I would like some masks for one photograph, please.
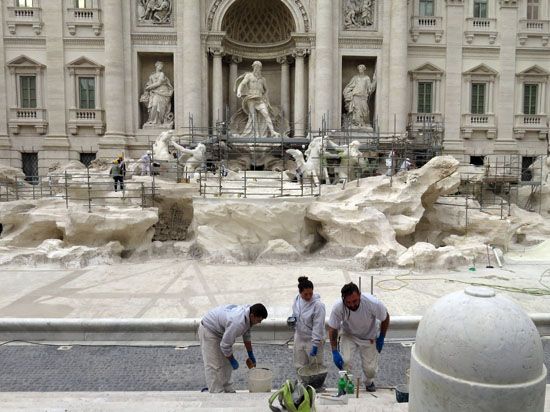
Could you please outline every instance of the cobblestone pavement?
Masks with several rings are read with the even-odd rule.
[[[28,345],[0,345],[0,392],[19,391],[35,391],[39,392],[58,391],[195,391],[205,386],[205,381],[200,350],[199,346],[192,346],[185,349],[177,349],[170,347],[86,346],[73,346],[66,350],[58,346]],[[390,342],[385,345],[381,356],[379,373],[376,381],[378,386],[393,386],[405,382],[405,373],[410,361],[410,345]],[[285,378],[296,376],[292,366],[292,349],[285,345],[256,344],[254,350],[259,363],[271,366],[274,371],[274,387],[279,386]],[[247,389],[247,371],[244,363],[245,355],[244,348],[239,347],[236,356],[242,366],[232,374],[236,389]],[[328,344],[325,350],[325,361],[329,368],[329,374],[326,381],[328,387],[336,386],[337,372],[332,362]],[[546,366],[550,369],[550,340],[544,340]]]

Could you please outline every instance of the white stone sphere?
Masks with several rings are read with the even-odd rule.
[[[410,397],[409,412],[433,412],[437,411],[454,412],[493,411],[500,412],[534,411],[543,412],[547,373],[544,363],[544,354],[540,337],[535,325],[521,307],[505,296],[496,294],[491,288],[471,287],[465,291],[453,293],[440,299],[427,310],[419,325],[411,357]]]

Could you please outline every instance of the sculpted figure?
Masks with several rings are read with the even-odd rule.
[[[252,65],[253,71],[245,74],[237,78],[235,85],[239,84],[236,90],[237,98],[242,98],[242,108],[248,117],[246,125],[240,136],[251,136],[264,137],[269,135],[276,137],[280,136],[274,129],[272,118],[273,111],[269,103],[268,96],[268,91],[265,78],[261,75],[262,64],[258,61],[254,61]]]
[[[344,7],[344,25],[345,29],[364,29],[373,24],[374,6],[375,0],[346,0]]]
[[[149,115],[148,120],[143,127],[173,128],[173,114],[171,111],[171,99],[174,90],[170,81],[163,71],[163,63],[158,60],[155,64],[155,71],[149,77],[148,81],[145,86],[145,91],[139,100],[147,106]]]
[[[160,134],[153,145],[153,154],[155,160],[170,160],[171,156],[169,152],[169,146],[172,142],[173,138],[173,130],[169,130],[161,133]]]
[[[194,149],[188,149],[172,141],[172,145],[177,149],[180,154],[178,159],[186,159],[184,170],[185,173],[190,173],[194,172],[198,169],[202,169],[206,162],[206,146],[200,142]]]
[[[358,66],[359,74],[355,75],[346,86],[343,92],[346,110],[347,111],[350,124],[355,127],[371,127],[369,105],[369,98],[376,88],[376,73],[375,71],[372,81],[366,73],[366,66],[362,64]]]
[[[138,0],[138,13],[140,21],[148,21],[154,24],[158,24],[169,23],[171,18],[172,10],[171,0]]]

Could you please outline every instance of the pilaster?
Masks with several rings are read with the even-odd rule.
[[[312,125],[313,129],[318,129],[322,127],[322,120],[324,116],[328,122],[332,113],[333,109],[331,104],[333,96],[334,86],[334,76],[333,67],[335,55],[334,52],[333,31],[334,25],[332,9],[333,7],[332,0],[317,0],[316,15],[316,35],[315,58],[315,84],[311,85],[315,91],[315,112]]]
[[[202,53],[203,48],[201,42],[201,19],[200,6],[202,2],[197,0],[182,0],[178,1],[183,5],[183,17],[182,25],[178,24],[178,32],[182,32],[180,38],[183,42],[183,107],[184,127],[190,127],[189,118],[192,117],[194,127],[206,126],[207,118],[203,121],[202,117],[203,97],[203,86],[202,82],[203,70],[202,68],[204,56]]]

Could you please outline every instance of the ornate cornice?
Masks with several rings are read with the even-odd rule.
[[[4,44],[7,46],[46,46],[46,38],[24,37],[4,37]]]
[[[103,48],[105,43],[103,38],[64,38],[63,42],[66,47],[75,48],[83,47],[94,48]]]
[[[361,49],[380,49],[383,43],[382,37],[378,37],[374,38],[370,37],[369,38],[359,37],[340,37],[338,44],[340,48]]]
[[[311,24],[308,16],[306,8],[301,0],[292,0],[301,13],[304,24],[305,29],[306,33],[310,31]],[[216,13],[219,7],[223,2],[228,0],[215,0],[212,5],[209,11],[207,19],[207,28],[209,31],[212,30],[213,22]]]
[[[166,45],[175,46],[177,43],[177,34],[167,33],[132,33],[131,38],[132,44],[145,45]]]

